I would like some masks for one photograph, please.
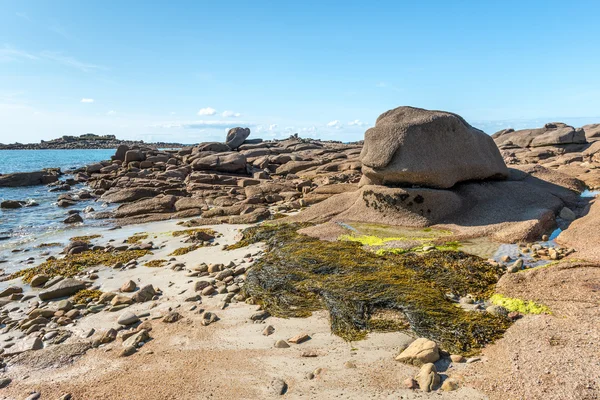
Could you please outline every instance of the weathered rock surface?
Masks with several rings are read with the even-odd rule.
[[[23,172],[0,175],[0,187],[11,187],[28,186],[43,185],[58,181],[58,178],[60,174],[60,170],[56,169],[47,169],[47,170],[28,172]]]
[[[65,278],[56,284],[40,292],[38,296],[42,300],[49,300],[53,299],[72,295],[78,292],[78,291],[87,288],[84,282],[71,278]]]
[[[506,178],[509,172],[494,142],[487,134],[472,127],[458,115],[440,111],[432,111],[410,107],[400,107],[388,111],[379,116],[375,126],[366,131],[364,145],[360,159],[363,165],[363,173],[370,183],[386,185],[416,185],[439,188],[449,188],[460,182],[474,180]]]
[[[227,134],[225,144],[232,149],[236,149],[241,146],[250,134],[250,128],[245,128],[237,127],[229,130]]]
[[[400,361],[409,364],[420,366],[429,363],[433,363],[439,360],[439,350],[436,343],[426,338],[419,338],[410,344],[401,354],[396,357],[396,361]]]

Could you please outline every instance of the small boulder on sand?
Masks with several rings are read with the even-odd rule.
[[[401,354],[396,357],[396,361],[400,361],[409,364],[419,366],[424,364],[431,363],[438,361],[440,357],[438,347],[436,343],[426,338],[419,338],[410,344]]]

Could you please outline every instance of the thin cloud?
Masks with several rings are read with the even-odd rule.
[[[210,107],[206,107],[199,110],[197,114],[203,116],[211,116],[216,114],[216,110],[214,108]]]
[[[94,103],[95,100],[92,98],[82,98],[80,102],[83,103]]]
[[[228,118],[235,117],[240,117],[241,115],[242,114],[229,110],[227,110],[222,113],[222,117]]]
[[[112,110],[111,110],[107,112],[108,117],[109,116],[113,116],[117,114],[116,111]]]
[[[357,119],[356,120],[348,122],[348,125],[351,126],[362,126],[366,125],[365,123]]]
[[[26,13],[22,12],[16,12],[15,14],[16,16],[25,20],[29,22],[32,22],[32,20]]]
[[[0,61],[4,60],[5,61],[14,61],[18,59],[23,59],[36,60],[39,58],[33,54],[13,48],[13,47],[5,44],[0,50]]]
[[[89,72],[101,70],[106,70],[107,68],[103,66],[83,62],[74,58],[75,57],[66,56],[58,52],[44,51],[39,55],[43,58],[54,61],[60,64],[78,69],[84,72]]]
[[[252,127],[257,125],[255,123],[235,121],[202,120],[197,121],[187,122],[175,122],[155,125],[151,127],[169,129],[174,128],[191,129],[224,128],[230,128],[238,126]]]
[[[341,124],[339,120],[333,120],[326,124],[328,128],[329,127],[332,128],[341,129]]]
[[[278,129],[278,124],[271,124],[268,129],[269,131],[273,131],[277,129]]]

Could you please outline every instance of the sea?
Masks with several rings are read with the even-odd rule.
[[[49,192],[49,187],[41,185],[30,187],[0,188],[0,200],[34,200],[39,206],[8,210],[0,209],[0,269],[11,270],[20,269],[18,264],[31,262],[30,258],[37,259],[42,251],[37,246],[42,243],[56,242],[58,238],[67,238],[71,236],[88,234],[94,227],[105,226],[111,223],[105,220],[85,219],[84,223],[71,226],[63,223],[69,209],[81,210],[87,206],[91,206],[99,212],[106,206],[93,200],[79,202],[76,206],[65,209],[56,206],[58,196],[65,192]],[[45,168],[60,168],[64,175],[59,179],[63,180],[69,177],[75,169],[98,161],[109,160],[116,150],[108,149],[83,149],[81,150],[0,150],[0,174],[35,171]],[[74,189],[83,188],[81,184]]]

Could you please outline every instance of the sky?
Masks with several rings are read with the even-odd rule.
[[[16,1],[0,0],[0,143],[30,142],[86,133],[113,134],[122,139],[192,143],[224,139],[227,129],[236,126],[250,126],[252,138],[285,138],[294,133],[306,137],[347,141],[359,140],[382,112],[403,105],[455,112],[488,134],[504,128],[537,127],[554,120],[579,126],[600,121],[600,1],[468,1],[351,1],[143,1]]]

